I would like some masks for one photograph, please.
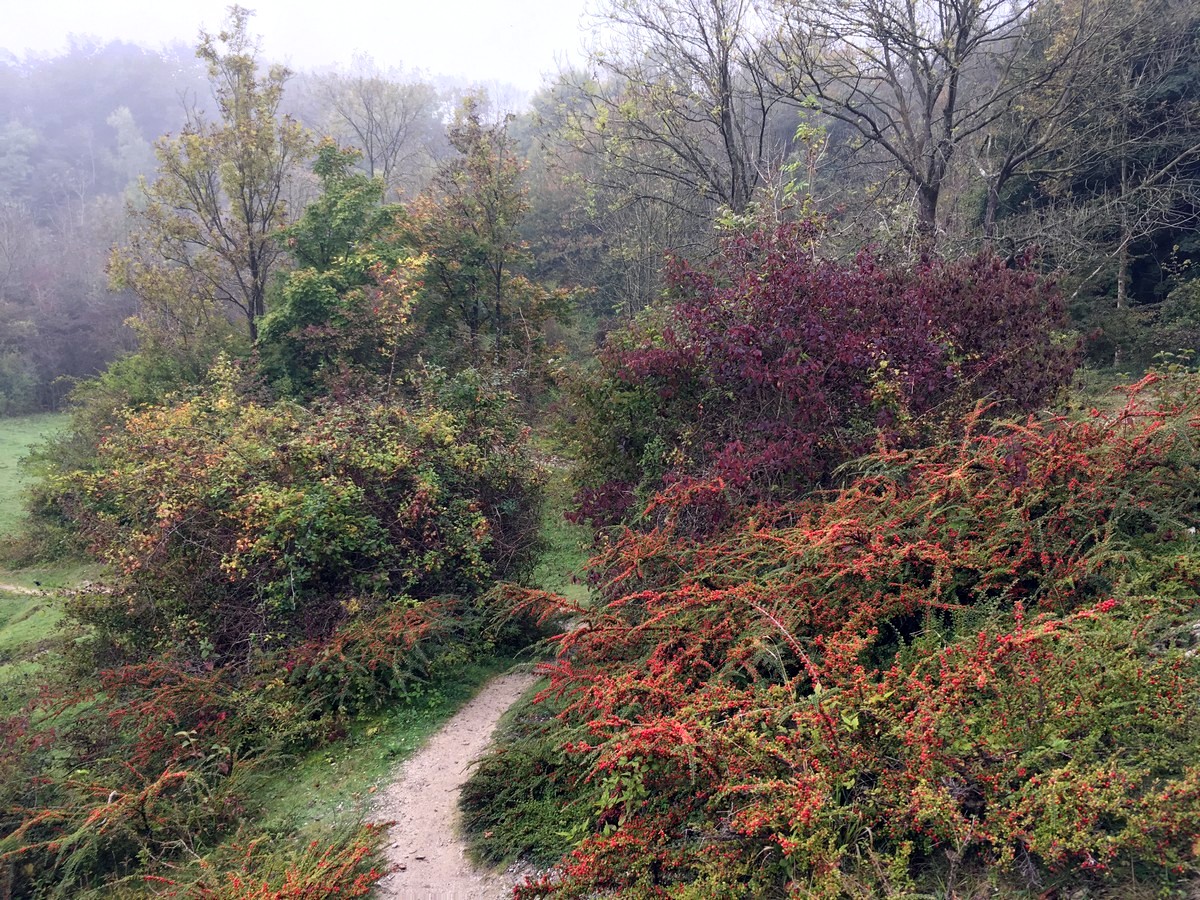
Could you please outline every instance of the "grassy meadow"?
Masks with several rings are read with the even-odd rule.
[[[59,603],[48,591],[80,580],[85,569],[78,565],[16,572],[0,571],[0,711],[8,711],[19,704],[25,693],[22,687],[40,667],[40,663],[57,633],[62,616]],[[67,416],[59,414],[43,414],[0,419],[0,535],[9,535],[17,530],[23,515],[21,497],[26,481],[20,462],[33,446],[64,426]]]
[[[68,417],[63,414],[41,414],[0,419],[0,534],[11,533],[18,525],[22,516],[21,493],[26,484],[25,477],[20,465],[21,459],[27,455],[29,449],[65,426]]]

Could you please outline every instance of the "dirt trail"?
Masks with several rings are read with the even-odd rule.
[[[48,593],[43,589],[34,589],[14,584],[0,582],[0,592],[10,593],[24,595],[38,595]]]
[[[398,870],[379,882],[375,896],[389,900],[497,900],[508,896],[519,877],[502,872],[486,872],[475,869],[465,855],[465,844],[459,835],[457,803],[460,789],[468,777],[470,764],[486,749],[499,718],[536,680],[529,674],[507,674],[490,681],[480,693],[433,736],[425,746],[401,768],[398,779],[381,794],[371,818],[380,821],[394,821],[385,852],[388,864]]]

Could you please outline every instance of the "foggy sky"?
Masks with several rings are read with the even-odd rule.
[[[243,0],[240,4],[256,11],[250,29],[263,37],[263,58],[300,70],[337,65],[347,67],[356,53],[368,54],[380,68],[399,67],[422,69],[432,75],[456,76],[472,82],[510,84],[529,92],[562,60],[580,58],[585,24],[581,19],[587,0],[357,0],[318,3],[312,0]],[[95,36],[103,40],[120,39],[155,48],[178,40],[194,46],[201,26],[212,32],[220,27],[230,0],[194,0],[185,4],[164,0],[8,0],[0,28],[0,47],[23,57],[27,52],[52,53],[65,49],[68,34]]]

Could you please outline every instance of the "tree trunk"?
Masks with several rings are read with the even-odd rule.
[[[920,185],[917,192],[918,205],[917,216],[917,231],[923,249],[932,249],[936,243],[937,229],[937,209],[939,197],[939,191],[936,186]]]
[[[477,294],[471,301],[471,312],[468,318],[469,326],[469,344],[470,358],[473,362],[477,362],[479,350],[480,322],[481,318],[480,305]]]
[[[987,180],[987,193],[983,224],[983,236],[985,244],[990,245],[995,238],[995,224],[999,202],[999,178],[993,177]]]
[[[1126,200],[1128,185],[1128,163],[1126,158],[1122,155],[1121,164],[1120,203],[1120,231],[1118,253],[1117,287],[1116,306],[1120,310],[1127,305],[1128,300],[1127,296],[1130,261],[1129,245],[1131,240],[1128,207]]]
[[[503,303],[503,263],[494,266],[493,301],[494,315],[495,319],[496,349],[497,359],[503,342],[505,326]]]

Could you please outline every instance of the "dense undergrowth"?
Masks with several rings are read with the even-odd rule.
[[[500,616],[483,595],[497,580],[530,580],[540,553],[545,476],[532,451],[527,413],[546,386],[544,316],[561,316],[569,291],[542,287],[527,277],[515,229],[525,210],[517,162],[502,125],[483,125],[475,100],[466,100],[450,132],[456,156],[446,161],[437,192],[406,208],[383,205],[384,184],[354,170],[359,154],[324,141],[312,169],[321,194],[301,212],[245,201],[276,163],[308,152],[309,141],[287,120],[274,121],[280,83],[257,78],[243,11],[234,7],[227,30],[201,46],[224,118],[253,108],[255,129],[241,118],[160,146],[161,177],[147,188],[141,230],[111,257],[113,282],[138,294],[137,349],[73,392],[70,426],[34,458],[28,528],[6,547],[9,560],[31,565],[84,553],[104,568],[100,577],[67,593],[61,639],[43,652],[47,665],[23,680],[0,721],[0,897],[177,896],[260,898],[362,896],[381,874],[374,855],[380,832],[356,826],[330,833],[271,806],[279,778],[319,750],[333,758],[368,731],[408,748],[499,660],[539,637],[537,622]],[[223,241],[253,220],[247,245],[203,245],[185,183],[200,170]],[[358,760],[348,781],[361,785],[371,766]],[[245,155],[217,165],[216,145]]]
[[[537,636],[535,623],[500,620],[478,594],[497,577],[522,578],[537,557],[542,475],[528,454],[527,430],[509,417],[509,400],[470,378],[430,378],[412,396],[310,404],[264,400],[229,363],[218,363],[204,386],[161,404],[128,411],[101,441],[88,468],[53,473],[36,494],[39,515],[70,524],[110,572],[100,583],[72,592],[65,606],[71,625],[42,686],[20,710],[0,722],[0,876],[5,896],[185,896],[286,898],[365,895],[381,873],[375,861],[379,831],[361,827],[311,832],[293,823],[268,828],[270,785],[297,755],[344,742],[362,718],[444,707],[439,698],[459,695],[480,663],[515,651]]]
[[[200,382],[162,386],[137,366],[115,367],[81,401],[72,432],[42,456],[28,548],[83,547],[108,568],[100,583],[72,593],[55,672],[0,724],[0,896],[193,896],[231,898],[364,896],[377,878],[378,831],[338,816],[333,831],[278,799],[281,776],[325,781],[309,767],[376,736],[395,748],[422,730],[486,667],[566,622],[537,703],[514,714],[498,752],[481,763],[463,801],[480,856],[494,861],[520,854],[551,867],[517,891],[522,897],[957,896],[983,886],[1006,894],[1147,885],[1168,893],[1198,875],[1200,788],[1197,435],[1200,401],[1195,377],[1150,375],[1117,408],[1054,416],[1034,412],[1063,391],[1077,359],[1057,292],[1015,261],[988,256],[903,267],[865,252],[849,263],[818,259],[812,229],[800,224],[731,238],[706,271],[676,266],[671,304],[612,334],[595,370],[576,381],[568,431],[582,462],[576,519],[606,524],[586,573],[576,565],[585,526],[545,520],[571,493],[564,461],[536,448],[516,397],[497,330],[490,367],[460,358],[430,366],[414,355],[426,286],[408,265],[326,260],[359,274],[278,334],[267,324],[254,354],[211,359]],[[337,783],[360,795],[376,753]],[[455,331],[474,348],[484,331]]]
[[[1116,412],[989,422],[984,408],[963,418],[960,437],[920,450],[882,449],[854,463],[840,489],[718,516],[696,538],[695,517],[736,504],[739,494],[718,477],[674,485],[655,494],[636,529],[619,529],[591,565],[598,601],[589,608],[540,592],[506,591],[512,609],[569,612],[580,626],[560,637],[541,702],[514,722],[501,749],[480,767],[465,803],[484,855],[568,853],[549,874],[519,890],[520,896],[724,897],[965,896],[975,889],[1046,896],[1064,888],[1122,896],[1184,889],[1200,871],[1200,708],[1200,605],[1200,487],[1200,388],[1194,378],[1150,376],[1131,389],[1127,404]],[[557,828],[537,819],[559,809]]]
[[[237,393],[232,371],[221,371],[207,390],[182,402],[129,415],[122,428],[105,438],[88,470],[60,472],[48,481],[53,505],[74,523],[95,552],[121,574],[115,589],[80,595],[73,605],[76,616],[112,645],[109,653],[118,660],[153,650],[226,664],[330,635],[340,624],[366,620],[383,605],[402,608],[441,596],[473,596],[493,578],[528,573],[536,551],[540,479],[528,462],[523,431],[501,408],[475,395],[467,407],[440,397],[409,404],[363,399],[303,407],[287,401],[268,404]]]
[[[640,512],[656,491],[679,480],[717,476],[740,502],[779,501],[815,486],[828,485],[836,467],[878,445],[922,447],[949,434],[980,397],[991,397],[990,416],[1030,412],[1051,401],[1069,381],[1077,359],[1075,342],[1065,334],[1064,302],[1052,283],[1036,275],[1029,259],[1007,261],[988,252],[952,262],[931,256],[911,265],[864,250],[850,263],[819,256],[817,226],[800,222],[729,238],[703,270],[677,261],[669,274],[671,303],[607,337],[596,375],[577,381],[574,432],[581,474],[578,517],[606,526]]]
[[[416,609],[398,609],[344,630],[326,642],[262,657],[251,670],[199,669],[162,659],[100,671],[98,688],[48,687],[19,714],[2,722],[5,748],[0,760],[4,799],[4,836],[0,844],[14,896],[109,896],[120,883],[130,895],[198,875],[188,861],[211,859],[216,867],[237,859],[224,849],[228,840],[263,841],[251,829],[263,817],[270,784],[297,753],[339,744],[361,716],[375,717],[384,710],[424,709],[442,695],[440,685],[464,686],[469,669],[492,654],[511,651],[522,643],[511,635],[507,641],[486,630],[484,615],[443,602]],[[375,846],[364,831],[353,847]],[[318,880],[312,883],[326,891],[332,884]]]

